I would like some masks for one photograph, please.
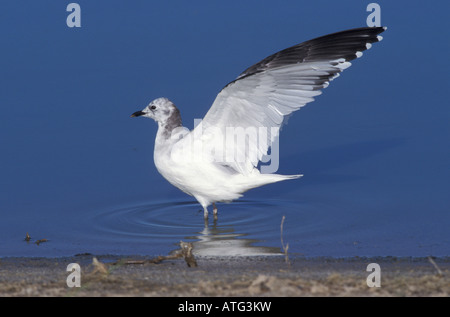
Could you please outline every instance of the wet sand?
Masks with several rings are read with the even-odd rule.
[[[450,258],[404,258],[390,257],[368,258],[321,258],[290,257],[288,264],[283,256],[217,257],[196,257],[197,267],[189,267],[183,258],[163,260],[156,264],[144,257],[95,256],[101,264],[93,265],[94,255],[87,255],[59,258],[0,258],[0,296],[178,296],[188,297],[207,296],[253,296],[257,297],[272,296],[278,297],[321,296],[450,296]],[[66,270],[69,263],[78,263],[81,268],[81,287],[68,288],[66,281],[69,274]],[[368,287],[366,279],[370,273],[366,271],[368,263],[379,263],[381,270],[380,287]]]

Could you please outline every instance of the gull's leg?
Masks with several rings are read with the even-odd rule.
[[[207,220],[208,218],[208,212],[206,204],[204,207],[203,205],[204,213],[204,219]]]
[[[215,204],[216,203],[211,204],[213,205],[213,211],[214,219],[217,220],[218,210]]]
[[[204,207],[203,205],[204,211],[204,225],[206,229],[208,226],[208,212],[206,204]]]

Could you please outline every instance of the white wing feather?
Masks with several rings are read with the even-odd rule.
[[[275,54],[249,68],[220,92],[202,122],[191,133],[197,141],[201,141],[205,148],[214,149],[205,154],[217,163],[231,168],[240,174],[249,174],[257,167],[258,163],[268,151],[286,117],[310,102],[314,101],[314,97],[321,94],[321,89],[326,88],[331,80],[335,79],[345,69],[352,64],[348,61],[362,55],[361,51],[371,47],[370,43],[378,42],[382,37],[376,36],[386,28],[361,28],[332,34],[303,43]],[[233,142],[229,140],[230,136],[226,129],[253,129],[259,132],[268,131],[265,141],[260,134],[257,140],[247,135],[244,142]]]

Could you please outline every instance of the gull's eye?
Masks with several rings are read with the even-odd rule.
[[[154,105],[149,108],[152,110],[156,109],[156,105],[155,107]]]

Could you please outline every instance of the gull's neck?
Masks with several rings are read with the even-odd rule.
[[[171,115],[164,122],[160,121],[158,121],[158,129],[156,138],[157,142],[164,142],[170,139],[172,134],[173,130],[179,127],[182,127],[182,123],[181,116],[179,110],[175,107]]]

